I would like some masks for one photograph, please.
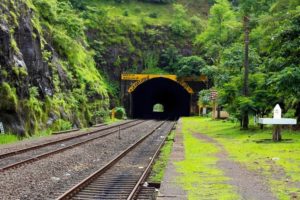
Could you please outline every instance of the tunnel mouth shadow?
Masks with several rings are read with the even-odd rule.
[[[143,83],[136,88],[132,93],[132,117],[142,119],[177,119],[181,116],[189,116],[190,114],[191,94],[183,87],[175,81],[165,78],[153,78]],[[163,107],[163,112],[154,112],[153,107],[157,104],[161,104]]]

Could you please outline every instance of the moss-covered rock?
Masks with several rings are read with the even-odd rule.
[[[0,5],[0,75],[0,120],[4,122],[4,126],[11,132],[23,135],[27,134],[31,135],[44,129],[53,129],[58,130],[74,127],[83,127],[95,123],[96,116],[99,109],[107,112],[101,115],[108,115],[109,98],[107,92],[107,85],[96,67],[93,56],[93,52],[88,48],[82,20],[68,1],[63,2],[55,0],[20,0],[4,0]]]

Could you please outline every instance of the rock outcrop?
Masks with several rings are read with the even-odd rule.
[[[4,0],[0,5],[0,114],[0,121],[4,123],[5,131],[21,135],[30,134],[49,128],[54,129],[64,129],[73,126],[83,126],[91,124],[95,121],[95,114],[99,108],[107,112],[108,104],[108,97],[103,80],[98,72],[94,76],[93,83],[98,87],[102,87],[102,91],[91,87],[88,81],[84,80],[76,80],[80,73],[75,68],[77,63],[70,64],[69,58],[65,56],[64,51],[58,52],[51,41],[52,35],[40,24],[36,24],[40,19],[38,11],[34,6],[29,4],[26,0]],[[92,61],[86,70],[95,66]],[[82,52],[88,54],[88,51],[84,47]],[[81,96],[82,100],[78,100]]]

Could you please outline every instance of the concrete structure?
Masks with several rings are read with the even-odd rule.
[[[283,118],[281,117],[282,111],[279,105],[280,104],[277,104],[274,109],[273,112],[273,118],[260,118],[259,121],[260,124],[270,125],[274,125],[273,137],[273,141],[281,141],[282,138],[281,133],[281,125],[295,125],[297,124],[297,120],[295,119],[287,118]]]
[[[208,88],[208,82],[207,77],[203,76],[195,77],[189,77],[181,78],[174,75],[139,74],[122,74],[121,91],[121,101],[129,116],[133,118],[176,118],[180,116],[187,116],[191,114],[198,114],[198,108],[197,103],[198,97],[198,93],[200,90]],[[164,109],[164,113],[157,113],[153,112],[153,106],[158,103],[163,105]]]

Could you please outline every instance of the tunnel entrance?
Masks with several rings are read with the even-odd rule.
[[[190,112],[191,94],[181,85],[175,81],[165,78],[155,78],[148,80],[141,84],[131,93],[132,97],[132,118],[155,119],[164,119],[168,118],[171,119],[175,119],[181,116],[189,116]],[[153,107],[159,103],[163,109],[161,112],[156,112]]]

